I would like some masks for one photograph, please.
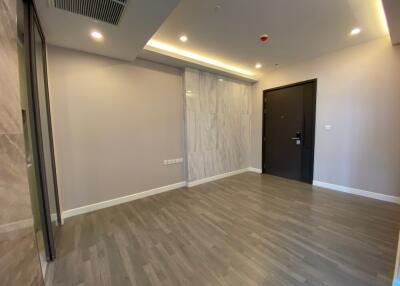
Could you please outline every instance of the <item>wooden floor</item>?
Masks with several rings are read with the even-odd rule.
[[[346,286],[391,285],[394,268],[400,218],[400,206],[365,198],[316,188],[309,185],[269,176],[252,173],[246,173],[188,189],[184,188],[73,218],[67,221],[57,234],[58,260],[49,266],[48,285],[191,285],[225,285],[234,286],[269,285],[273,286],[286,285]]]

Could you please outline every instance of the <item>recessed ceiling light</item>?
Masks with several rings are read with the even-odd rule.
[[[182,35],[179,37],[180,41],[185,42],[187,42],[188,38],[186,35]]]
[[[259,69],[263,66],[259,63],[257,63],[255,66],[255,68]]]
[[[91,32],[92,39],[93,37],[95,40],[99,40],[103,39],[103,35],[99,32],[98,31],[95,31]]]
[[[351,30],[350,35],[355,36],[353,35],[358,35],[361,31],[361,29],[357,27],[358,28],[355,28]]]
[[[220,81],[218,82],[222,82],[225,81],[221,78],[217,79]]]

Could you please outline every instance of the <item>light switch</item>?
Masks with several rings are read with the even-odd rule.
[[[332,128],[332,126],[330,125],[325,125],[324,128],[326,131],[330,131]]]

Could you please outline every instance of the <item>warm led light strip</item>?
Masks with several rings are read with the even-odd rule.
[[[389,33],[389,30],[386,16],[382,1],[377,0],[377,6],[379,15],[381,22],[382,27],[386,35],[387,34]]]
[[[164,51],[181,56],[200,62],[207,64],[237,73],[249,76],[253,76],[256,74],[252,72],[247,70],[246,70],[227,64],[221,62],[201,55],[177,48],[173,46],[160,42],[156,40],[150,40],[147,44],[147,46]]]

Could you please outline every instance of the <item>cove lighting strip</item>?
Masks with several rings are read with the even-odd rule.
[[[385,33],[385,34],[389,34],[389,29],[387,21],[386,14],[384,9],[383,2],[381,1],[377,1],[377,7],[379,15],[381,21],[381,25]]]
[[[214,59],[209,58],[205,56],[177,48],[173,46],[156,40],[150,40],[147,44],[147,46],[173,54],[177,55],[203,63],[224,69],[229,71],[248,76],[254,76],[256,73],[236,67],[219,61]]]

